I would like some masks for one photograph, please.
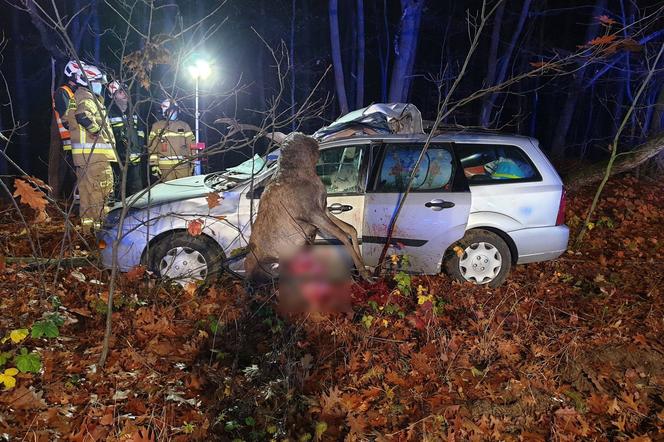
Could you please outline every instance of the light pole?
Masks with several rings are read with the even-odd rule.
[[[205,59],[195,59],[188,67],[189,72],[195,82],[195,136],[196,148],[199,149],[200,138],[200,134],[199,130],[200,126],[199,97],[199,84],[201,79],[204,80],[210,76],[211,72],[211,66]],[[201,168],[201,163],[200,159],[195,159],[194,174],[199,175],[202,173]]]

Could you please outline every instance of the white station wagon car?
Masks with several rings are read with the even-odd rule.
[[[556,259],[566,250],[569,232],[564,222],[565,196],[561,179],[534,139],[521,136],[465,132],[443,134],[434,138],[415,176],[413,186],[396,224],[389,253],[408,254],[411,272],[429,274],[445,272],[456,279],[497,286],[505,280],[512,265]],[[242,259],[229,259],[247,245],[250,234],[250,219],[258,209],[258,198],[277,166],[276,154],[252,164],[260,164],[261,169],[252,179],[227,171],[169,181],[131,198],[121,233],[119,223],[122,208],[118,206],[109,213],[98,239],[106,245],[102,250],[103,265],[112,266],[113,244],[117,237],[117,264],[123,272],[142,264],[159,275],[182,284],[206,278],[222,271],[222,264],[242,273]],[[328,207],[330,212],[357,228],[363,257],[367,266],[376,266],[386,239],[388,226],[425,140],[423,135],[383,135],[346,138],[322,143],[317,171],[328,191]],[[186,229],[193,220],[200,220],[203,225],[201,236],[191,236]],[[219,206],[210,208],[206,198],[213,191],[221,196]],[[322,232],[318,242],[333,244]]]

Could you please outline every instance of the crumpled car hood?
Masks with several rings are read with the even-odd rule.
[[[205,180],[208,175],[201,175],[182,178],[157,184],[150,189],[142,191],[127,198],[127,206],[137,209],[142,209],[148,207],[176,201],[204,196],[216,190],[206,185]],[[113,206],[112,210],[118,208],[123,207],[119,201]],[[215,180],[215,184],[220,182]]]

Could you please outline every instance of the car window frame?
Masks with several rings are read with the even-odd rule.
[[[341,192],[331,193],[326,191],[328,196],[342,196],[363,195],[366,193],[369,161],[368,159],[371,154],[371,148],[370,150],[371,143],[363,142],[359,142],[355,143],[336,144],[329,146],[323,146],[320,150],[321,152],[333,149],[340,149],[352,147],[356,147],[362,149],[362,157],[358,173],[358,183],[359,191],[347,192]]]
[[[386,191],[377,189],[381,169],[382,169],[388,145],[393,145],[402,144],[419,146],[421,150],[425,146],[425,141],[403,140],[385,140],[375,147],[372,153],[372,168],[370,176],[370,185],[367,185],[367,193],[385,194],[390,193],[404,193],[405,189],[401,191],[396,191],[392,190]],[[452,156],[452,163],[453,169],[450,181],[450,189],[445,189],[441,188],[435,189],[419,189],[411,188],[410,192],[417,193],[450,193],[465,192],[470,190],[458,157],[454,149],[454,141],[432,141],[429,146],[429,150],[432,146],[442,145],[446,147]]]
[[[489,185],[489,186],[537,182],[543,182],[543,176],[536,164],[524,149],[515,144],[500,142],[493,143],[487,142],[480,142],[474,143],[465,141],[463,142],[457,142],[453,143],[456,157],[458,157],[458,161],[462,170],[461,160],[460,156],[456,150],[459,146],[503,146],[516,148],[521,153],[535,173],[535,176],[527,178],[505,179],[499,179],[477,182],[473,182],[473,180],[466,178],[464,172],[462,174],[470,187]]]

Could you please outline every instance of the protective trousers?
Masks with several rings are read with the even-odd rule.
[[[96,221],[100,221],[106,211],[106,203],[113,191],[114,183],[113,172],[109,161],[92,157],[87,165],[76,166],[76,170],[80,200],[80,216],[82,225],[92,224]]]

